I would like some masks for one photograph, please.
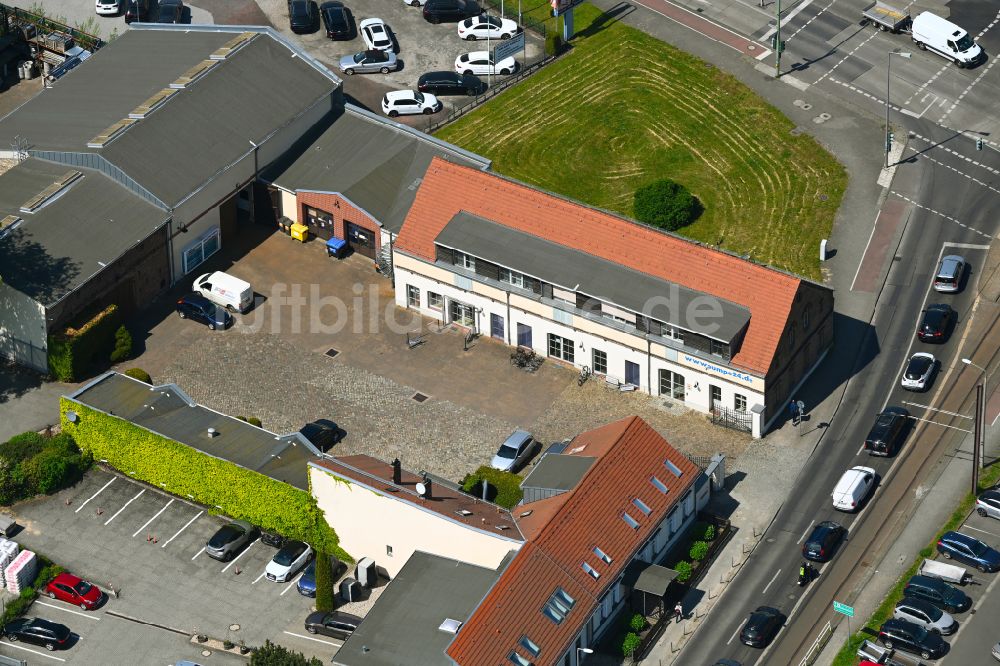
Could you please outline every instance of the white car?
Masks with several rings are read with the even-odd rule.
[[[312,556],[313,552],[310,546],[300,541],[288,540],[279,550],[265,568],[266,579],[276,582],[286,582],[308,563]]]
[[[935,357],[929,353],[921,352],[912,355],[904,371],[901,384],[904,389],[915,391],[923,391],[929,388],[935,371],[937,366]]]
[[[464,40],[473,41],[481,39],[499,39],[504,40],[509,39],[518,33],[518,27],[515,21],[509,19],[496,17],[484,14],[472,17],[458,23],[457,28],[458,36]]]
[[[393,51],[393,42],[389,34],[388,28],[382,19],[378,18],[369,18],[364,20],[359,24],[359,28],[362,38],[369,49],[385,51]]]
[[[874,486],[876,471],[871,467],[857,466],[850,469],[844,473],[832,492],[832,499],[834,508],[843,511],[851,512],[855,511],[869,494]]]
[[[124,0],[96,0],[96,13],[103,16],[112,15],[117,15],[121,13],[123,8]]]
[[[511,74],[516,70],[517,64],[513,55],[494,63],[488,51],[477,51],[464,54],[455,59],[455,71],[460,74],[470,73],[478,75],[498,74],[507,75]]]
[[[390,117],[396,117],[400,115],[409,115],[422,114],[429,115],[441,110],[442,104],[435,95],[409,90],[386,92],[381,104],[383,112]]]

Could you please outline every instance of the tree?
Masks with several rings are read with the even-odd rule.
[[[634,195],[634,215],[636,219],[649,225],[673,231],[689,224],[703,211],[699,200],[683,186],[667,179],[660,179],[638,189]]]
[[[321,661],[316,658],[307,658],[301,653],[292,651],[280,645],[272,643],[268,640],[264,645],[253,652],[250,661],[250,666],[323,666]]]
[[[118,363],[131,357],[133,348],[133,341],[131,335],[123,324],[117,330],[115,334],[115,341],[114,348],[111,354],[110,359],[112,363]]]

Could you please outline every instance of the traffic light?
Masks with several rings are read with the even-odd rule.
[[[782,53],[785,49],[785,40],[778,41],[777,34],[771,36],[770,43],[772,50]]]
[[[982,151],[983,149],[983,139],[981,138],[977,138],[976,141],[976,147],[977,151]]]
[[[886,152],[891,151],[894,135],[891,131],[887,133],[886,144]]]

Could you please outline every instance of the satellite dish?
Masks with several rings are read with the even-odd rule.
[[[415,487],[415,488],[419,496],[425,496],[426,492],[426,487],[424,483],[418,482]]]

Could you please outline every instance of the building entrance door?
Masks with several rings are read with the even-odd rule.
[[[375,258],[375,240],[373,232],[369,230],[349,222],[347,225],[347,239],[353,250],[363,255],[373,259]]]

